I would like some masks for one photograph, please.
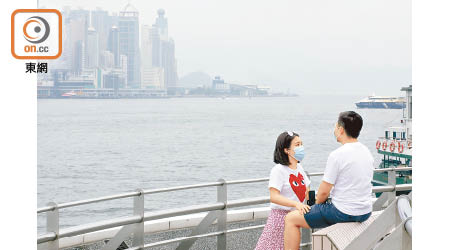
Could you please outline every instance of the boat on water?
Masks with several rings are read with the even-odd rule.
[[[400,89],[406,93],[403,117],[398,126],[393,126],[386,129],[383,137],[379,137],[375,145],[378,153],[383,157],[378,167],[379,169],[388,168],[393,168],[412,167],[412,129],[411,131],[412,123],[412,85],[408,87],[404,87]],[[412,170],[407,171],[400,171],[396,172],[395,180],[396,184],[412,184]],[[388,172],[374,172],[372,183],[375,186],[389,185]],[[397,192],[397,195],[403,194],[405,192]]]
[[[387,97],[371,95],[355,103],[358,109],[359,108],[381,109],[401,109],[405,108],[405,99],[402,97]]]
[[[71,97],[78,96],[76,95],[78,94],[73,91],[69,91],[71,92],[66,92],[61,95],[61,97]]]

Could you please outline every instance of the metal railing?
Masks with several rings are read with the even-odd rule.
[[[328,241],[333,249],[348,250],[359,250],[363,249],[384,250],[411,250],[412,246],[411,233],[408,232],[407,223],[411,221],[411,193],[408,195],[402,195],[398,197],[393,201],[380,213],[376,213],[373,218],[368,219],[369,223],[343,223],[334,228],[336,230],[341,230],[347,234],[344,238],[341,234],[333,234],[321,232],[316,233],[313,237],[315,237],[314,242],[319,242],[321,237],[322,242]],[[318,243],[319,246],[314,245],[314,249],[322,249],[322,244]]]
[[[270,203],[270,198],[268,196],[227,201],[227,185],[252,183],[269,181],[269,178],[252,179],[228,181],[221,179],[215,182],[156,189],[145,190],[141,189],[131,192],[72,202],[68,202],[59,204],[52,202],[38,209],[37,214],[46,212],[47,220],[47,232],[37,237],[37,244],[49,250],[59,249],[59,239],[118,227],[122,227],[119,231],[102,249],[117,249],[120,243],[132,235],[132,250],[142,249],[177,242],[181,242],[177,249],[189,249],[197,239],[207,237],[217,237],[217,249],[226,249],[226,234],[261,228],[265,225],[251,226],[237,229],[227,230],[226,226],[227,218],[227,209],[232,208]],[[59,225],[59,213],[60,209],[113,200],[127,198],[134,197],[133,215],[131,216],[117,218],[61,229]],[[198,188],[217,187],[217,202],[209,204],[196,205],[179,208],[153,212],[144,212],[144,196],[151,194]],[[182,215],[192,214],[201,212],[209,212],[197,227],[193,229],[191,236],[162,241],[148,244],[144,244],[144,222],[159,219]],[[388,172],[388,185],[373,187],[372,193],[383,193],[374,204],[374,210],[380,209],[384,203],[394,201],[396,191],[405,191],[413,189],[411,184],[395,185],[395,172],[400,171],[410,171],[412,167],[396,168],[375,169],[374,172]],[[302,239],[302,246],[310,250],[311,240],[303,242],[303,238],[309,239],[312,231],[308,230]],[[208,228],[217,219],[218,232],[206,233]],[[323,175],[323,172],[306,173],[310,177]]]
[[[372,226],[379,235],[384,232],[385,235],[376,244],[373,249],[376,250],[386,250],[391,249],[408,250],[412,250],[412,213],[411,204],[412,198],[411,193],[408,195],[402,195],[397,198],[396,202],[392,202],[378,218],[374,222]],[[372,239],[378,240],[372,234]],[[390,209],[395,211],[389,211]]]

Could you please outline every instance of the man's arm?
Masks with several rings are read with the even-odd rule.
[[[334,185],[329,183],[325,181],[322,181],[319,187],[318,192],[316,196],[316,204],[319,204],[325,202],[328,198],[332,188],[333,188]]]

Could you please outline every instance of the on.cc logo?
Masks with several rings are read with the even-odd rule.
[[[48,23],[44,18],[38,16],[35,16],[28,18],[23,27],[23,31],[25,39],[31,43],[37,44],[45,41],[48,37],[50,33],[50,27]]]
[[[57,9],[16,9],[11,15],[11,52],[13,57],[17,59],[29,59],[46,60],[58,58],[62,52],[62,15]]]

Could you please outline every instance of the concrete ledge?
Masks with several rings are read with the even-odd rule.
[[[170,229],[170,220],[166,219],[161,219],[157,220],[151,221],[144,223],[144,232],[147,233],[152,233],[157,232],[166,231]]]
[[[182,216],[180,216],[168,218],[169,222],[169,230],[180,229],[189,227],[193,227],[197,226],[206,215],[208,213],[201,213],[199,214],[194,214]]]
[[[270,212],[270,207],[268,208],[255,208],[254,211],[254,219],[263,219],[268,217]]]

